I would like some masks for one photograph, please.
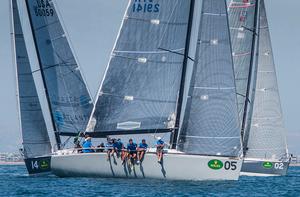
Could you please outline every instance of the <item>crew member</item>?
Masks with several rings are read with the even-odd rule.
[[[148,147],[148,144],[147,144],[145,139],[142,139],[142,141],[139,145],[137,149],[138,152],[137,157],[138,161],[137,159],[137,164],[138,164],[143,161],[145,153]]]
[[[163,151],[165,144],[163,140],[162,141],[161,137],[156,138],[158,139],[156,145],[156,149],[158,150],[156,150],[158,161],[158,163],[161,163],[163,158]]]

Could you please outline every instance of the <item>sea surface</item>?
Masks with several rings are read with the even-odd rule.
[[[2,165],[0,168],[0,196],[52,196],[56,197],[69,196],[80,196],[84,197],[91,196],[121,196],[119,197],[136,196],[250,196],[300,196],[300,167],[290,167],[288,176],[284,177],[241,177],[239,181],[200,182],[192,181],[170,181],[166,180],[132,179],[121,179],[83,178],[58,178],[52,175],[40,177],[32,177],[27,175],[25,166],[8,166]]]

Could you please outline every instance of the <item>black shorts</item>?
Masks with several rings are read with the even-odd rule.
[[[137,154],[137,151],[129,151],[129,153],[130,155]]]

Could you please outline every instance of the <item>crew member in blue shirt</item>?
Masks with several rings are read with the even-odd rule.
[[[138,149],[137,147],[138,152],[137,157],[138,161],[137,159],[137,164],[138,164],[143,161],[145,153],[148,147],[148,144],[147,144],[145,139],[142,139],[142,142],[140,143]]]
[[[93,148],[91,141],[91,137],[87,136],[86,135],[85,141],[84,141],[82,146],[83,148],[82,152],[85,153],[89,153],[94,152],[94,150],[90,148]]]
[[[157,150],[156,151],[158,159],[158,163],[161,163],[163,158],[163,151],[165,144],[163,140],[162,141],[161,137],[156,138],[159,140],[157,142],[156,145]]]
[[[129,143],[127,145],[127,153],[128,151],[127,156],[129,161],[131,161],[131,163],[134,163],[130,160],[133,160],[136,158],[137,154],[137,144],[132,141],[134,140],[130,139],[129,138]]]
[[[113,149],[112,154],[115,152],[117,156],[117,158],[119,158],[121,154],[121,159],[123,162],[124,156],[124,146],[120,138],[119,139],[114,141],[113,145]]]
[[[107,143],[105,144],[105,148],[107,152],[107,159],[108,161],[113,150],[113,140],[112,139],[108,137],[107,139]]]

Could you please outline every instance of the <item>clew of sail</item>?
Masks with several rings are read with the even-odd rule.
[[[45,84],[45,88],[48,95],[48,101],[50,105],[50,109],[54,126],[56,132],[65,133],[77,133],[85,130],[89,117],[93,107],[93,103],[84,80],[81,74],[78,63],[74,55],[73,54],[65,32],[62,26],[54,4],[52,0],[37,1],[27,0],[26,3],[35,44],[37,51],[40,67]]]
[[[176,109],[184,56],[190,7],[190,0],[153,0],[137,1],[131,0],[128,5],[119,34],[108,65],[104,79],[99,90],[97,101],[91,118],[90,123],[96,132],[121,131],[137,133],[143,130],[159,131],[165,129],[171,129],[175,128]]]
[[[192,78],[182,127],[179,134],[178,149],[181,151],[192,154],[232,156],[239,156],[241,152],[241,148],[240,125],[237,107],[237,103],[235,83],[231,50],[231,45],[227,15],[226,2],[222,0],[204,0],[203,2],[199,34],[198,39],[196,56]]]
[[[266,13],[265,4],[263,0],[261,0],[260,7],[260,19],[259,24],[260,32],[259,37],[258,58],[258,62],[256,86],[254,88],[254,103],[251,124],[248,141],[246,157],[253,158],[280,159],[287,158],[287,148],[284,123],[283,122],[283,117],[278,87],[275,67],[268,23]]]
[[[25,159],[48,155],[51,154],[51,146],[44,118],[43,117],[42,111],[32,73],[23,35],[18,8],[16,0],[12,0],[13,26],[13,35],[15,59],[17,75],[18,92],[19,108],[21,129],[22,131],[23,147]]]

